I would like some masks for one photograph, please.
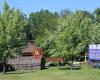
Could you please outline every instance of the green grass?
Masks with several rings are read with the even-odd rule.
[[[4,76],[1,72],[0,75],[0,80],[100,80],[100,69],[90,68],[92,67],[83,66],[85,67],[83,67],[79,70],[74,70],[60,69],[56,67],[50,68],[45,70],[37,71],[18,71],[6,73]]]

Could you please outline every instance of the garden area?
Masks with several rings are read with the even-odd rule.
[[[0,80],[99,80],[100,78],[100,69],[93,68],[89,66],[85,65],[82,65],[80,70],[70,70],[65,68],[51,67],[51,68],[39,71],[33,71],[35,70],[31,71],[21,71],[7,72],[4,76],[1,72],[0,75]]]

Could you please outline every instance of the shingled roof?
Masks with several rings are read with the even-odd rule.
[[[22,49],[22,55],[25,56],[31,56],[32,55],[32,51],[36,48],[36,44],[30,42],[24,47],[26,48]]]

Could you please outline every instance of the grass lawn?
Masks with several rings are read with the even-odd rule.
[[[84,66],[85,67],[81,67],[83,68],[79,70],[72,70],[60,69],[56,67],[50,68],[45,70],[37,71],[18,71],[6,73],[4,76],[1,72],[0,75],[0,80],[100,80],[100,69],[97,69]]]

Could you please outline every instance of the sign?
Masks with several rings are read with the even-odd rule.
[[[40,49],[42,48],[35,48],[32,53],[32,55],[33,55],[35,59],[39,59],[43,54],[42,50]]]
[[[100,60],[100,44],[95,44],[97,45],[89,45],[89,60]]]

